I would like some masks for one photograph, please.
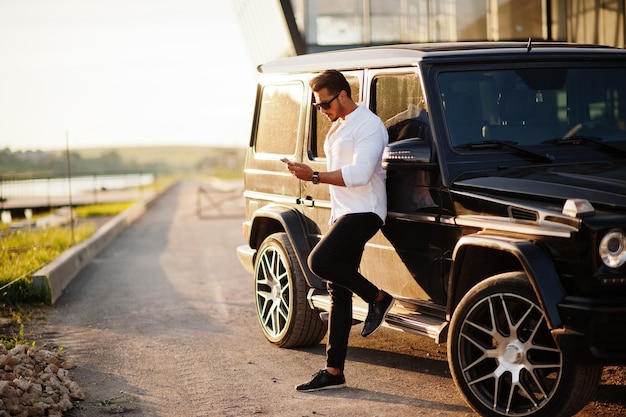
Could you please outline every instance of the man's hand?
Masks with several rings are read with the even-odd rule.
[[[307,165],[302,163],[289,161],[287,164],[287,167],[291,174],[301,180],[310,181],[313,175],[313,169]]]
[[[311,181],[313,174],[314,170],[306,164],[295,162],[289,161],[286,165],[291,174],[301,180],[307,181]],[[345,186],[342,174],[341,169],[330,172],[320,172],[320,182],[322,183],[340,186]]]

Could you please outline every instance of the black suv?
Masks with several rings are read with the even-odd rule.
[[[294,347],[319,343],[326,333],[325,313],[330,307],[325,283],[307,268],[306,258],[328,227],[329,201],[328,186],[301,182],[289,174],[280,159],[285,157],[307,163],[322,172],[326,163],[322,144],[330,122],[314,108],[308,80],[324,69],[339,69],[351,83],[354,100],[363,102],[385,122],[391,139],[381,162],[387,171],[388,214],[384,228],[367,245],[361,265],[362,273],[397,299],[384,325],[446,343],[452,378],[469,405],[483,416],[572,416],[588,402],[600,379],[603,365],[626,363],[626,51],[609,47],[531,42],[406,45],[365,48],[287,58],[260,66],[257,100],[245,171],[246,220],[243,229],[249,245],[238,248],[239,261],[254,275],[256,310],[265,338],[280,347]],[[365,320],[367,305],[355,298],[354,321]]]

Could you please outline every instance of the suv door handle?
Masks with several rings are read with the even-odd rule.
[[[298,203],[306,207],[314,207],[314,201],[312,197],[310,196],[308,196],[303,199],[299,199]]]

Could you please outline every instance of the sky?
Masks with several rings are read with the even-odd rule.
[[[250,122],[254,103],[256,70],[245,44],[234,5],[228,0],[0,0],[0,150],[46,150],[102,147],[179,145],[202,146],[246,146],[249,139]]]

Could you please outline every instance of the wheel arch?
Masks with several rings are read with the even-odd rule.
[[[309,240],[306,228],[306,218],[297,210],[293,208],[274,204],[270,204],[261,208],[254,213],[251,220],[249,243],[250,247],[256,251],[267,237],[278,232],[285,232],[293,248],[300,267],[309,285],[316,288],[325,288],[325,282],[310,270],[307,263],[307,258],[313,247]]]
[[[522,270],[527,276],[539,302],[544,311],[550,329],[561,327],[562,323],[558,309],[558,303],[565,297],[565,291],[559,280],[558,274],[550,256],[545,248],[536,242],[514,239],[501,236],[469,235],[462,237],[458,242],[453,253],[453,263],[448,288],[448,313],[450,318],[464,294],[477,283],[491,276],[504,272]],[[484,261],[489,258],[489,262]]]

